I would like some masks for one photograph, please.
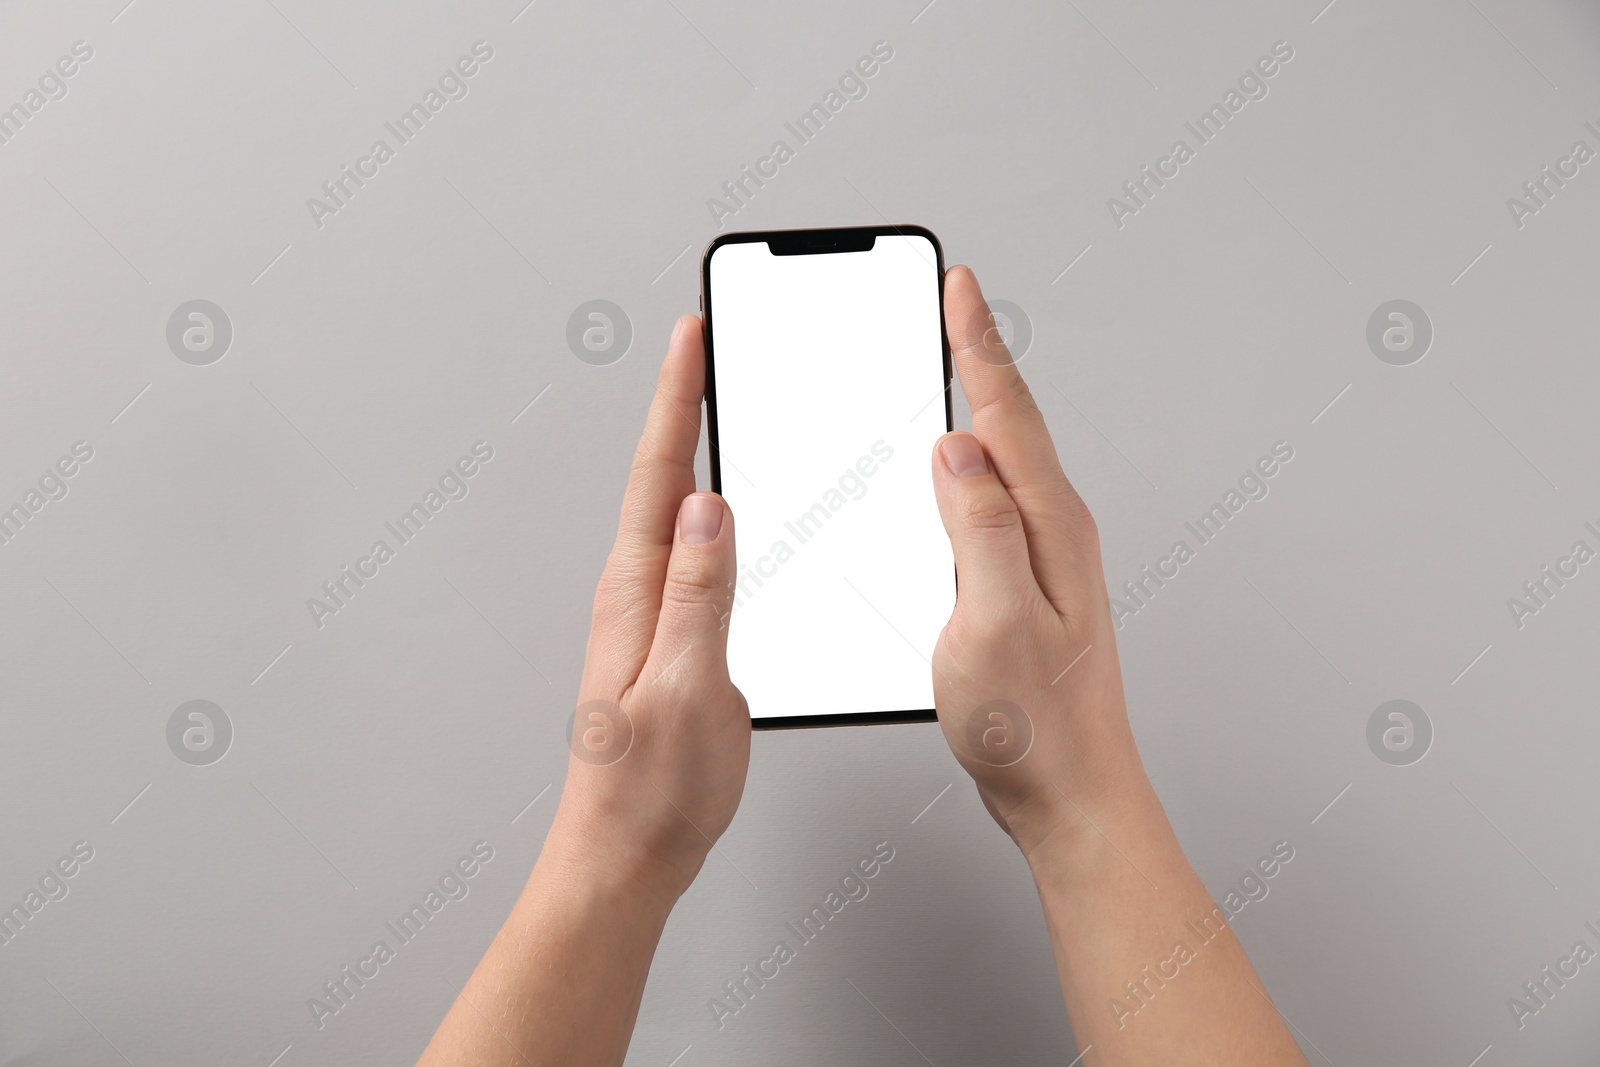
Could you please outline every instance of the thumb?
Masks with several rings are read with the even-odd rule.
[[[972,594],[986,600],[992,596],[1013,599],[1039,590],[1030,563],[1028,545],[1019,508],[994,471],[980,440],[972,434],[960,432],[945,435],[936,445],[933,467],[935,493],[943,522],[952,543],[960,598]]]
[[[721,495],[698,491],[681,502],[664,584],[661,608],[649,657],[655,671],[699,673],[711,669],[717,678],[726,678],[726,654],[729,618],[731,614],[736,563],[732,513]]]

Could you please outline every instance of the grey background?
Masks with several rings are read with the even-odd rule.
[[[1132,717],[1145,760],[1193,862],[1218,897],[1280,839],[1298,854],[1234,925],[1314,1064],[1571,1064],[1600,1050],[1600,975],[1590,966],[1519,1032],[1505,1002],[1600,918],[1594,698],[1600,577],[1589,566],[1519,631],[1505,602],[1599,520],[1592,318],[1600,175],[1584,170],[1520,231],[1504,202],[1600,119],[1600,17],[1589,3],[1459,0],[1184,3],[716,5],[703,0],[359,3],[73,0],[0,5],[0,102],[8,106],[80,38],[96,55],[0,154],[4,358],[0,372],[0,496],[9,507],[78,439],[96,456],[0,553],[0,838],[8,908],[78,839],[96,856],[0,955],[0,1063],[318,1065],[412,1060],[515,899],[554,811],[593,591],[669,323],[696,304],[698,252],[717,230],[704,203],[881,39],[895,58],[726,228],[918,221],[1034,323],[1027,370],[1069,469],[1099,519],[1113,586],[1152,563],[1278,439],[1296,458],[1119,636]],[[1031,880],[931,725],[758,735],[742,812],[666,930],[628,1063],[1066,1063],[1074,1053]],[[497,453],[457,502],[320,631],[304,603],[480,438]],[[471,888],[320,1031],[305,1003],[480,838],[496,851]],[[898,853],[871,890],[720,1032],[705,1004],[881,840]],[[1279,39],[1297,52],[1257,100],[1120,231],[1105,204]],[[304,204],[480,38],[497,52],[456,100],[319,231]],[[1364,342],[1368,314],[1392,298],[1417,302],[1435,325],[1432,351],[1407,368],[1380,363]],[[598,297],[628,310],[636,341],[614,366],[584,364],[564,344],[568,313]],[[1436,736],[1422,762],[1391,767],[1367,749],[1367,717],[1391,698],[1425,708]],[[235,339],[219,363],[188,366],[166,348],[167,316],[192,298],[226,308]],[[168,716],[194,698],[218,703],[235,730],[225,759],[191,767],[166,748]]]

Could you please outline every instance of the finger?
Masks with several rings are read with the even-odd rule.
[[[644,675],[650,678],[678,676],[719,679],[727,678],[726,651],[736,569],[733,517],[721,495],[702,491],[684,499],[678,513],[676,540],[672,547],[662,591],[662,603]]]
[[[953,358],[972,411],[974,432],[983,442],[997,474],[1020,508],[1035,571],[1041,590],[1060,608],[1079,590],[1084,563],[1093,561],[1094,529],[1088,510],[1064,473],[1044,418],[1003,342],[972,270],[959,265],[946,272],[944,302]]]
[[[705,372],[701,321],[693,315],[679,318],[661,368],[656,390],[634,458],[622,506],[616,540],[597,593],[590,643],[590,662],[608,667],[622,687],[633,681],[648,653],[661,601],[661,590],[674,540],[674,530],[681,501],[695,490],[694,459],[699,439]]]
[[[955,556],[959,598],[1013,607],[1021,597],[1038,595],[1020,510],[987,459],[982,443],[972,434],[958,432],[945,435],[935,446],[933,461],[934,486],[939,509]]]

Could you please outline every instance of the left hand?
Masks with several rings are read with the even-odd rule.
[[[678,320],[632,467],[615,544],[597,590],[574,731],[568,777],[553,834],[629,877],[670,905],[685,891],[736,811],[747,778],[751,731],[748,705],[727,674],[726,647],[736,572],[733,515],[719,495],[695,492],[694,458],[699,439],[705,368],[702,322],[692,315]]]

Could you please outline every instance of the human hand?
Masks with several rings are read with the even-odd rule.
[[[1012,835],[1028,860],[1040,895],[1072,1030],[1081,1047],[1106,1065],[1254,1063],[1304,1067],[1305,1061],[1226,920],[1187,860],[1138,757],[1128,720],[1095,523],[1063,472],[1040,411],[995,332],[973,273],[956,266],[945,277],[945,311],[954,359],[973,412],[974,434],[947,434],[934,449],[933,478],[941,515],[952,541],[958,574],[958,603],[933,653],[935,701],[945,736],[996,820]],[[1201,928],[1206,923],[1204,975],[1163,992],[1158,1015],[1139,1028],[1123,1025],[1134,1009],[1114,1010],[1131,976]]]
[[[735,574],[733,515],[720,495],[695,492],[694,462],[705,376],[702,322],[684,315],[675,328],[629,479],[615,544],[598,587],[573,733],[568,777],[553,834],[583,860],[598,858],[671,905],[693,880],[710,849],[732,820],[746,780],[751,730],[748,705],[727,674],[726,648]]]
[[[726,641],[735,570],[733,517],[719,495],[695,492],[694,464],[705,371],[702,321],[685,315],[675,328],[630,476],[614,547],[597,590],[579,700],[572,725],[572,756],[559,810],[522,895],[418,1063],[438,1067],[505,1061],[507,1046],[523,1063],[622,1064],[626,1055],[648,970],[668,915],[735,814],[747,775],[751,727],[746,702],[727,676]]]
[[[933,478],[940,511],[954,550],[958,576],[958,604],[933,653],[935,704],[948,742],[995,818],[1029,855],[1058,828],[1084,824],[1072,811],[1086,795],[1107,796],[1124,785],[1145,781],[1127,724],[1118,659],[1094,520],[1064,473],[1040,410],[995,330],[975,275],[959,265],[946,273],[944,301],[953,359],[973,413],[973,433],[949,433],[934,447]]]

